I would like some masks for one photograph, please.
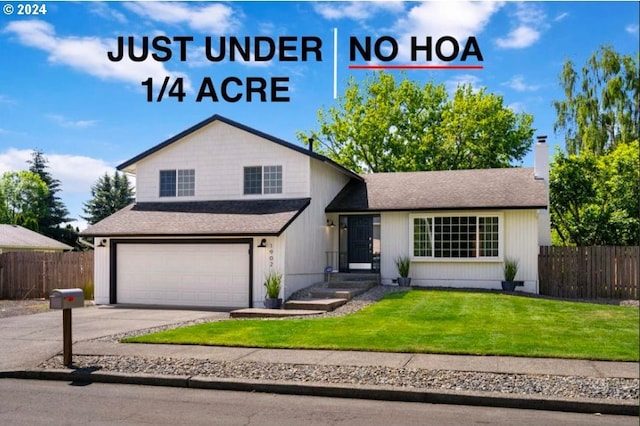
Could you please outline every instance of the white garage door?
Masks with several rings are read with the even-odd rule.
[[[117,303],[206,307],[247,307],[249,303],[249,244],[139,244],[127,243],[117,245]]]

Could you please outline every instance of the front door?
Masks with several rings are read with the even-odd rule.
[[[364,270],[369,271],[373,269],[373,216],[361,215],[348,217],[348,270]]]

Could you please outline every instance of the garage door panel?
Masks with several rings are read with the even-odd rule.
[[[222,244],[218,243],[204,244],[174,244],[120,243],[117,247],[117,293],[118,303],[222,307],[246,307],[249,302],[249,261],[248,244]]]

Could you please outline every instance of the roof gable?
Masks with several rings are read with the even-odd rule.
[[[326,208],[326,212],[393,211],[443,210],[480,209],[547,208],[547,190],[544,180],[534,179],[533,168],[505,168],[501,169],[485,169],[418,172],[380,173],[364,175],[364,182],[352,181],[338,194]]]
[[[153,154],[181,140],[191,134],[216,121],[223,123],[254,135],[283,147],[290,149],[304,155],[328,164],[337,169],[342,173],[359,180],[361,179],[359,175],[328,158],[312,151],[247,126],[217,114],[215,114],[172,137],[149,149],[117,166],[117,170],[124,170],[133,166],[140,161]]]

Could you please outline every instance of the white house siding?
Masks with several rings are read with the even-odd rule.
[[[105,238],[97,238],[95,241],[96,246],[94,252],[94,302],[100,305],[105,304],[109,304],[110,287],[109,276],[110,278],[109,262],[110,250],[109,239]],[[104,241],[104,247],[99,247],[100,241]]]
[[[294,292],[324,279],[324,270],[326,266],[326,252],[332,250],[332,242],[338,227],[331,228],[326,225],[327,216],[324,210],[330,202],[348,182],[349,178],[335,168],[317,160],[309,158],[310,170],[310,184],[311,203],[307,208],[291,225],[286,231],[286,250],[287,256],[285,266],[287,281],[285,297],[289,297]]]
[[[136,172],[136,196],[138,202],[161,201],[188,201],[278,198],[301,198],[309,196],[309,170],[308,163],[300,153],[221,122],[213,122],[138,162]],[[244,166],[268,166],[281,164],[283,176],[283,194],[255,195],[248,196],[243,194]],[[195,169],[195,196],[159,197],[159,170]]]
[[[466,287],[496,289],[501,288],[500,282],[503,278],[502,261],[472,261],[458,260],[450,261],[429,260],[425,261],[412,261],[411,268],[412,285],[421,286],[450,287],[461,288]],[[503,216],[503,255],[519,259],[520,267],[516,279],[525,281],[525,286],[518,289],[527,292],[537,293],[538,221],[536,210],[510,210],[501,212]],[[398,256],[410,255],[409,238],[409,212],[382,212],[381,217],[381,278],[383,284],[390,284],[398,275],[394,260]],[[484,214],[489,212],[464,211],[465,214]],[[459,212],[437,212],[446,214],[459,215]]]
[[[283,273],[285,262],[285,235],[277,237],[266,237],[267,247],[258,247],[263,237],[255,237],[253,240],[253,298],[253,307],[263,307],[264,299],[266,294],[264,284],[266,274],[271,269]],[[286,290],[288,283],[287,277],[283,275],[283,290]]]

